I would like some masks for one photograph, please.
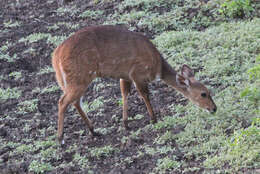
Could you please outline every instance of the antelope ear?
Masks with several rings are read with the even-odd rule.
[[[188,65],[184,64],[181,69],[181,73],[183,77],[184,76],[186,78],[190,78],[194,77],[194,72]]]
[[[189,79],[184,77],[183,75],[179,74],[177,74],[176,77],[176,81],[179,86],[184,87],[190,87],[190,80]]]

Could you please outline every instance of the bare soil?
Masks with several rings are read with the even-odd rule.
[[[37,74],[41,69],[47,66],[51,66],[51,55],[55,47],[49,43],[44,39],[34,43],[18,42],[18,40],[33,33],[49,33],[53,36],[68,35],[76,30],[63,27],[52,29],[47,28],[61,22],[69,22],[70,25],[79,24],[81,28],[85,26],[102,24],[105,19],[99,18],[95,20],[87,19],[82,20],[74,16],[69,16],[65,14],[61,16],[56,15],[56,8],[75,5],[83,11],[89,9],[97,9],[104,10],[107,15],[113,13],[113,3],[108,2],[104,4],[97,5],[84,1],[61,2],[41,0],[35,1],[26,0],[20,1],[6,0],[0,2],[0,27],[2,31],[3,27],[9,31],[0,35],[0,43],[16,43],[7,50],[11,57],[17,55],[15,62],[9,62],[0,58],[0,75],[8,78],[1,79],[0,87],[5,89],[17,87],[22,91],[22,95],[17,99],[9,99],[4,101],[0,101],[0,116],[8,115],[13,119],[2,119],[0,122],[0,137],[7,142],[14,142],[28,144],[32,142],[46,140],[51,136],[56,136],[57,122],[57,102],[62,94],[61,90],[48,93],[41,93],[41,90],[50,85],[56,85],[55,76],[53,72],[41,75]],[[112,156],[99,158],[89,157],[89,164],[95,173],[107,173],[114,174],[125,173],[134,174],[147,173],[151,172],[160,156],[153,156],[146,154],[138,158],[133,158],[137,153],[141,145],[152,145],[157,135],[149,132],[141,132],[137,139],[131,139],[124,144],[121,143],[122,137],[130,135],[130,131],[122,130],[122,108],[119,102],[121,97],[118,79],[102,79],[91,83],[84,97],[84,101],[88,101],[90,103],[101,96],[103,97],[104,106],[97,111],[91,111],[88,115],[94,124],[95,128],[110,128],[107,134],[97,138],[91,137],[87,128],[74,110],[70,110],[66,113],[65,126],[65,138],[66,144],[59,152],[61,155],[61,159],[48,161],[53,166],[58,166],[72,162],[74,154],[78,153],[84,155],[88,148],[97,147],[101,147],[105,145],[109,145],[120,150],[115,152]],[[162,119],[164,115],[175,115],[169,106],[175,103],[187,103],[184,99],[172,89],[161,81],[149,84],[150,96],[151,102],[158,120]],[[0,157],[3,162],[0,166],[0,173],[29,173],[28,168],[32,160],[26,154],[14,156],[11,155],[13,148],[9,147],[0,149]],[[128,125],[135,131],[150,124],[150,120],[144,103],[139,97],[133,86],[131,92],[129,99],[129,116],[132,117],[138,114],[145,115],[142,119],[134,120]],[[25,114],[18,114],[17,107],[20,102],[33,99],[38,98],[37,111]],[[57,173],[61,174],[72,173],[88,173],[84,171],[78,165],[70,166],[63,165],[63,167],[59,167],[48,173]],[[19,26],[6,28],[3,23],[8,20],[20,22]],[[121,166],[114,165],[130,156],[134,162],[127,165]],[[22,73],[22,77],[17,80],[9,76],[10,72],[18,71]],[[68,152],[65,150],[76,144],[78,146],[77,151]],[[180,152],[176,151],[175,153],[179,160],[186,160]],[[176,133],[184,129],[176,125],[176,129],[171,130]],[[45,129],[45,137],[39,137],[40,130]],[[94,87],[104,83],[104,87],[96,91]],[[30,128],[26,134],[22,130],[26,125]],[[28,49],[35,49],[34,54],[26,53]],[[149,37],[153,35],[144,29],[140,29],[141,32],[146,32]],[[83,134],[80,135],[75,132],[84,130]],[[54,127],[55,131],[52,130],[48,131],[48,127]],[[177,146],[175,142],[170,142],[173,147]],[[196,162],[191,162],[191,166],[196,166]],[[39,87],[40,90],[33,92],[31,92]],[[34,155],[38,155],[36,151]]]

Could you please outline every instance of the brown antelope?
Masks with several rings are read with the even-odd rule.
[[[81,98],[91,81],[97,77],[108,77],[120,79],[120,85],[123,102],[123,123],[126,129],[128,128],[128,108],[127,99],[132,82],[133,82],[139,94],[143,99],[146,105],[150,117],[153,123],[157,122],[156,116],[154,115],[152,107],[149,101],[147,83],[157,78],[162,80],[175,89],[180,92],[198,106],[207,110],[212,113],[216,112],[217,108],[210,95],[210,93],[204,85],[195,79],[193,70],[188,65],[183,65],[179,73],[176,72],[163,58],[159,52],[151,42],[144,35],[129,31],[125,27],[119,26],[95,26],[82,29],[71,36],[55,49],[52,61],[53,66],[56,72],[56,77],[59,85],[65,94],[60,98],[58,106],[58,140],[63,143],[64,114],[69,104],[73,104],[88,127],[92,135],[98,135],[94,130],[92,123],[82,109],[81,104]]]

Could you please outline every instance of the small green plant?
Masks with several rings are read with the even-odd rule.
[[[108,134],[112,132],[113,127],[110,127],[106,128],[96,128],[95,130],[103,135],[104,135]]]
[[[123,136],[121,139],[121,144],[126,144],[130,139],[131,138],[127,136]]]
[[[33,160],[29,166],[29,171],[34,172],[38,174],[45,173],[49,171],[53,170],[54,167],[50,164],[49,163],[41,162],[34,160],[34,162]]]
[[[80,24],[79,23],[65,22],[58,22],[57,24],[60,28],[64,28],[65,27],[72,30],[78,29],[80,26]]]
[[[76,153],[75,155],[74,153],[73,160],[75,162],[80,166],[81,166],[82,170],[83,169],[87,167],[89,162],[88,161],[87,157],[85,156],[81,156],[80,154]]]
[[[6,52],[8,49],[10,45],[7,43],[6,45],[2,45],[0,48],[1,53],[2,52]]]
[[[47,38],[52,36],[48,33],[34,33],[32,34],[31,34],[24,38],[19,39],[19,42],[24,42],[28,43],[39,42],[37,41]]]
[[[97,148],[92,148],[90,151],[91,156],[94,157],[100,158],[101,157],[107,157],[111,155],[113,155],[111,154],[117,150],[118,149],[113,148],[111,145],[107,145],[109,146],[106,146],[98,148],[96,147]]]
[[[57,46],[63,42],[68,36],[64,35],[60,35],[62,36],[49,36],[47,39],[47,43],[49,44],[53,44],[51,45]]]
[[[259,113],[260,111],[259,105],[260,97],[260,87],[259,89],[260,81],[260,53],[256,59],[256,63],[258,63],[258,64],[248,70],[249,78],[249,79],[251,82],[251,84],[244,89],[241,93],[240,95],[242,98],[246,98],[254,105],[256,109],[256,113]]]
[[[170,157],[166,157],[162,159],[158,159],[156,169],[155,167],[155,171],[157,171],[159,173],[166,173],[166,171],[169,171],[173,169],[178,171],[178,167],[179,169],[181,165],[180,162],[174,160],[169,158]]]
[[[130,164],[134,162],[134,159],[130,157],[128,157],[124,159],[124,163],[125,162],[128,164]]]
[[[37,87],[33,89],[32,91],[33,95],[35,93],[40,93],[41,91],[40,87]]]
[[[76,6],[76,5],[73,6],[61,7],[56,10],[58,16],[70,15],[71,16],[76,16],[76,15],[79,11],[79,10]]]
[[[46,74],[54,72],[53,68],[49,66],[47,66],[43,68],[37,73],[39,75]]]
[[[22,73],[17,71],[15,72],[11,72],[9,75],[9,76],[14,78],[16,80],[20,79],[22,77]]]
[[[0,88],[0,99],[4,100],[11,99],[16,99],[20,97],[21,95],[21,91],[17,89],[19,88],[16,87],[14,88],[10,88],[4,89]]]
[[[23,51],[24,54],[30,54],[34,56],[37,54],[37,50],[34,48],[31,47]]]
[[[154,128],[158,130],[164,128],[169,129],[174,127],[180,123],[184,121],[183,118],[181,118],[177,117],[177,118],[170,116],[165,116],[162,121],[160,121],[154,125]]]
[[[19,112],[24,114],[25,113],[30,113],[36,111],[38,108],[38,99],[34,99],[30,100],[24,101],[18,104],[19,105],[18,110]]]
[[[21,25],[19,21],[15,21],[9,20],[11,21],[7,21],[3,23],[4,25],[4,27],[8,28],[11,27],[9,28],[16,27],[17,27]]]
[[[137,120],[144,118],[144,115],[138,114],[133,118]]]
[[[258,63],[258,64],[254,66],[255,67],[249,69],[248,72],[250,80],[255,80],[253,81],[258,80],[260,79],[260,53],[256,59],[256,63]]]
[[[155,155],[157,152],[155,148],[147,146],[145,146],[144,149],[146,154],[153,155]]]
[[[125,13],[127,14],[122,15],[120,20],[123,22],[124,21],[126,21],[130,23],[136,21],[140,20],[142,17],[146,17],[147,13],[146,15],[145,11],[137,11],[139,12],[135,11],[131,11],[130,13]]]
[[[47,160],[54,159],[59,160],[61,156],[59,155],[57,154],[59,154],[56,147],[51,147],[41,150],[39,156],[40,154],[41,159]]]
[[[170,146],[161,146],[163,147],[158,147],[157,150],[158,153],[161,154],[167,154],[173,151],[173,148]]]
[[[53,140],[47,140],[45,141],[36,141],[35,143],[35,147],[39,149],[39,148],[43,148],[56,147],[57,146],[57,142]]]
[[[251,4],[250,0],[225,0],[221,5],[219,12],[229,17],[233,17],[234,18],[239,17],[237,18],[242,18],[246,16],[250,16],[251,12],[254,10]]]
[[[51,26],[47,26],[48,31],[54,30],[58,30],[59,28],[59,27],[55,22],[55,24]]]
[[[102,96],[100,96],[91,103],[88,103],[86,100],[83,104],[83,109],[87,112],[93,111],[103,106],[104,105],[103,100],[104,100]]]
[[[139,139],[138,136],[140,135],[141,131],[141,129],[136,130],[138,131],[131,131],[131,133],[130,138],[135,139]]]
[[[249,87],[246,87],[241,93],[241,97],[245,97],[250,101],[256,105],[257,105],[260,100],[260,94],[259,83],[258,86],[254,85]]]
[[[118,104],[119,106],[123,106],[123,100],[121,98],[119,101],[118,99]]]
[[[60,89],[59,86],[55,85],[50,85],[48,86],[43,89],[42,89],[41,93],[49,93],[54,92]]]
[[[31,125],[29,124],[25,124],[22,129],[24,133],[28,133],[31,129]],[[23,112],[20,113],[23,114]]]
[[[17,147],[15,152],[16,152],[20,154],[28,153],[34,151],[35,150],[32,144],[26,145],[27,144],[23,144]]]
[[[87,10],[85,11],[79,15],[79,17],[84,18],[89,18],[93,20],[94,20],[103,15],[103,11],[98,10],[92,11],[94,10]]]
[[[175,137],[170,131],[166,131],[163,135],[158,136],[155,140],[156,143],[159,144],[163,144],[167,143],[167,142],[175,139]]]
[[[8,50],[11,45],[9,42],[6,42],[6,44],[2,44],[4,45],[0,47],[0,59],[3,59],[8,61],[9,62],[14,62],[17,58],[18,60],[17,55],[18,54],[13,54],[13,56],[10,56],[9,52],[8,51]]]

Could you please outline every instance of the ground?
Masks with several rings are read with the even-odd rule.
[[[80,117],[72,106],[66,114],[65,121],[65,145],[61,146],[57,141],[57,104],[62,92],[56,83],[54,71],[51,66],[51,59],[53,50],[72,33],[85,26],[104,24],[113,24],[115,19],[119,23],[127,21],[127,27],[135,31],[144,33],[148,38],[153,39],[164,31],[178,31],[181,27],[185,26],[196,31],[204,31],[210,25],[218,25],[220,21],[215,19],[213,8],[200,12],[198,8],[188,8],[184,16],[178,19],[187,21],[182,23],[177,20],[175,23],[167,24],[160,21],[160,15],[151,25],[145,20],[138,23],[133,19],[139,19],[138,15],[143,16],[143,12],[128,16],[133,9],[139,10],[145,8],[156,11],[155,15],[170,11],[169,3],[152,6],[131,2],[123,4],[120,0],[114,1],[62,1],[46,0],[33,1],[27,0],[21,1],[8,0],[0,2],[0,48],[0,85],[1,89],[0,112],[0,173],[58,173],[62,174],[71,173],[107,173],[111,174],[170,173],[191,173],[214,172],[214,168],[207,170],[202,164],[205,159],[205,155],[200,159],[189,153],[172,137],[186,131],[189,120],[185,120],[185,124],[177,121],[176,124],[163,125],[159,124],[155,125],[150,124],[149,116],[144,103],[138,95],[136,89],[132,86],[129,102],[130,130],[126,131],[122,125],[122,104],[119,83],[119,79],[97,79],[90,84],[84,98],[84,108],[98,133],[102,133],[102,137],[92,137]],[[149,86],[151,103],[159,122],[172,118],[184,119],[186,113],[181,108],[189,103],[188,101],[162,81],[153,81]],[[225,89],[227,85],[207,80],[207,84],[213,88]],[[192,17],[201,15],[203,12],[206,22],[197,23]],[[247,128],[251,123],[241,120],[242,128]],[[210,130],[212,125],[207,123],[202,130]],[[199,143],[191,140],[189,146],[195,146]],[[197,66],[196,71],[202,70],[201,66]],[[226,132],[226,137],[234,131]],[[117,19],[121,14],[124,18]],[[201,1],[202,4],[209,1]],[[177,2],[182,6],[182,2]]]

